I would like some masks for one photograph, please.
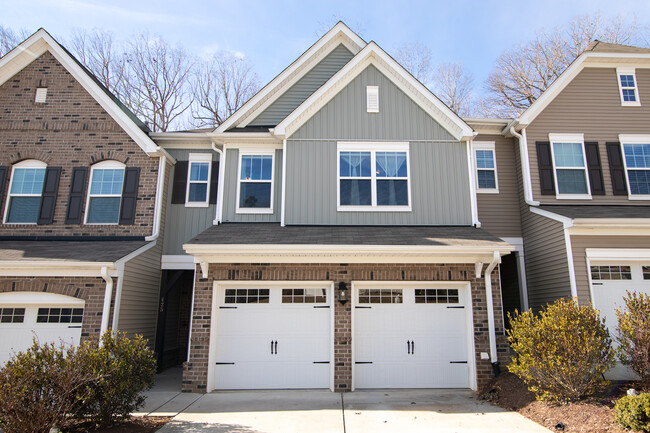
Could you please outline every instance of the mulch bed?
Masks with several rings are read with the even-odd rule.
[[[81,422],[77,423],[64,431],[67,433],[83,433],[87,432],[98,433],[152,433],[158,430],[171,420],[171,417],[134,417],[117,423],[107,428],[101,428],[91,422]]]
[[[617,399],[625,395],[628,388],[640,389],[638,383],[630,382],[613,382],[601,396],[588,399],[583,402],[559,405],[536,400],[534,393],[530,392],[518,377],[511,373],[505,372],[493,380],[480,391],[479,397],[503,408],[516,411],[530,419],[553,431],[588,433],[598,433],[602,432],[615,433],[629,433],[630,431],[622,428],[614,420],[614,405]]]

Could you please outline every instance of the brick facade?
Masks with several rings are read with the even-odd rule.
[[[149,157],[122,129],[100,105],[50,53],[46,52],[6,82],[0,88],[0,166],[9,166],[26,159],[36,159],[44,162],[49,166],[62,167],[53,225],[0,224],[0,235],[19,235],[30,236],[39,235],[76,236],[82,235],[105,236],[146,236],[151,234],[154,214],[158,159]],[[90,165],[103,160],[117,160],[129,167],[141,167],[135,224],[131,225],[65,225],[65,216],[72,172],[73,167]],[[34,101],[37,86],[48,88],[46,104],[36,104]],[[5,206],[9,184],[8,178],[2,195],[3,201],[0,205],[0,222],[4,220]]]
[[[63,295],[85,300],[81,339],[83,341],[92,336],[99,336],[102,318],[106,282],[100,277],[15,277],[0,277],[0,293],[11,292],[44,292]],[[117,278],[113,278],[114,283],[112,299],[115,299],[115,290],[117,286]],[[112,319],[113,303],[111,309],[111,316],[109,320],[109,326]]]
[[[184,364],[182,388],[184,392],[206,392],[212,307],[213,281],[261,281],[334,281],[335,287],[341,282],[364,281],[468,281],[471,285],[477,377],[479,387],[494,377],[490,360],[480,360],[480,352],[489,352],[487,309],[484,280],[475,278],[474,264],[295,264],[210,264],[208,278],[203,278],[198,266],[196,273],[192,330],[190,338],[190,360]],[[335,301],[335,334],[334,342],[335,374],[334,383],[336,391],[349,391],[352,386],[352,367],[351,350],[352,346],[351,309],[350,303],[343,305]],[[498,267],[492,274],[493,298],[499,359],[503,365],[507,361],[508,347],[505,339]]]

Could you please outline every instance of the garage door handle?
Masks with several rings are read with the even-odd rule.
[[[450,361],[450,364],[467,364],[467,361]]]
[[[411,352],[410,345],[410,341],[407,340],[407,354],[410,354]]]
[[[277,355],[277,348],[278,344],[277,341],[273,341],[272,339],[271,344],[271,353],[272,355],[275,354]]]
[[[278,344],[277,339],[275,342],[275,353],[277,356],[278,350],[277,352]]]
[[[68,328],[82,328],[82,326],[68,326]]]
[[[466,307],[462,306],[448,306],[445,308],[452,309],[463,309]]]
[[[411,354],[414,354],[414,341],[411,341]]]

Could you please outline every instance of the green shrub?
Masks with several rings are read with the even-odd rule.
[[[76,352],[74,348],[49,344],[39,345],[36,341],[27,351],[16,354],[0,371],[0,428],[6,433],[22,433],[26,432],[47,433],[52,426],[64,427],[69,420],[69,414],[75,413],[78,406],[77,394],[91,383],[93,378],[81,369],[75,361]]]
[[[156,370],[156,361],[153,351],[148,347],[146,339],[139,335],[132,339],[127,338],[124,333],[107,331],[102,337],[98,345],[97,339],[91,339],[79,346],[77,359],[83,369],[91,374],[95,379],[91,386],[87,386],[82,396],[83,403],[80,414],[90,417],[101,425],[105,426],[117,420],[126,418],[139,407],[143,405],[145,398],[141,393],[145,390],[151,388]]]
[[[507,331],[510,344],[515,353],[507,369],[523,379],[531,391],[536,392],[538,399],[563,402],[577,400],[596,391],[605,382],[601,375],[614,364],[614,356],[608,331],[599,315],[598,311],[589,306],[578,306],[576,302],[559,299],[536,315],[530,311],[510,317],[511,328]]]
[[[629,366],[642,380],[643,387],[647,390],[650,385],[650,297],[644,294],[630,293],[628,290],[627,295],[624,299],[625,305],[624,311],[617,309],[616,311],[618,319],[618,334],[617,338],[618,346],[618,356],[622,363]]]
[[[619,399],[615,406],[615,421],[625,428],[645,432],[650,431],[650,394],[646,393],[642,393],[636,396],[626,396]]]

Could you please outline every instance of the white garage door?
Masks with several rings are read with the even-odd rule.
[[[650,266],[643,266],[642,264],[619,263],[603,265],[599,264],[590,266],[594,307],[598,309],[604,317],[612,339],[615,340],[617,331],[617,321],[616,308],[624,310],[624,299],[627,291],[634,291],[650,295]],[[636,378],[630,369],[618,364],[605,375],[608,380],[623,380]]]
[[[332,325],[330,285],[294,287],[272,287],[260,285],[255,287],[219,287],[217,291],[216,336],[212,345],[215,354],[214,389],[277,389],[330,388],[331,347],[330,330]]]
[[[42,344],[51,342],[78,345],[80,341],[84,307],[84,301],[78,299],[62,296],[43,293],[32,293],[12,292],[0,294],[0,366],[5,364],[15,353],[25,350],[30,347],[35,339]]]
[[[469,288],[451,286],[445,287],[415,288],[396,284],[390,288],[356,288],[354,328],[355,370],[355,388],[470,388],[471,339],[469,335],[471,313],[468,303]]]

